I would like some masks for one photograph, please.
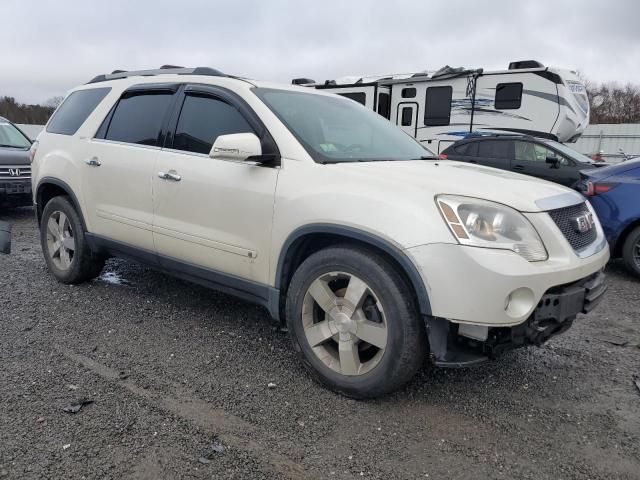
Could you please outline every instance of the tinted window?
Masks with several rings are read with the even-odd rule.
[[[208,154],[218,136],[228,134],[254,132],[253,130],[236,108],[220,100],[210,97],[188,95],[185,99],[177,126],[172,148],[197,153]]]
[[[351,92],[349,93],[339,93],[338,95],[351,99],[363,105],[365,105],[366,101],[366,94],[363,92]]]
[[[402,88],[401,94],[402,98],[412,98],[416,97],[416,88],[404,88],[403,90]]]
[[[477,142],[468,142],[454,147],[455,154],[470,156],[477,156]]]
[[[426,94],[425,125],[430,126],[442,126],[449,125],[450,121],[452,93],[452,87],[448,86],[441,87],[433,87],[427,88]]]
[[[165,116],[173,96],[170,92],[159,91],[140,93],[130,96],[125,96],[119,100],[108,126],[106,136],[107,140],[154,146],[158,146],[158,140]]]
[[[88,117],[109,92],[112,88],[99,88],[97,89],[79,90],[71,93],[59,107],[49,122],[46,130],[50,133],[69,135],[74,135]]]
[[[509,158],[509,147],[510,141],[489,140],[485,141],[478,142],[478,157],[495,158],[501,158],[505,159]]]
[[[410,107],[403,107],[401,113],[401,125],[404,126],[410,126],[412,125],[413,113],[413,109]]]
[[[380,93],[378,97],[378,113],[386,119],[390,119],[390,95],[387,93]]]
[[[522,83],[504,83],[496,85],[495,104],[495,109],[520,109],[522,98],[522,90],[523,88]]]

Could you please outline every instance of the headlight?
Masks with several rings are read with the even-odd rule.
[[[511,250],[517,253],[530,262],[547,260],[548,255],[539,235],[529,221],[519,212],[509,207],[496,203],[484,200],[461,196],[439,195],[436,200],[438,206],[455,237],[461,244],[487,248]]]

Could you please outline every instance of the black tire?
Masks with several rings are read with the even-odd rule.
[[[640,254],[640,226],[638,226],[628,234],[624,242],[622,250],[622,254],[625,264],[629,271],[639,277],[640,277],[640,259],[636,256]]]
[[[288,289],[286,307],[287,324],[294,347],[313,378],[329,388],[350,397],[361,399],[378,397],[400,388],[414,376],[423,363],[428,349],[425,327],[419,314],[407,283],[393,265],[382,256],[369,249],[345,245],[326,248],[311,255],[301,264],[293,276]],[[344,272],[358,277],[374,291],[383,308],[387,327],[387,343],[381,358],[373,368],[365,373],[353,376],[344,375],[329,368],[313,351],[305,334],[303,323],[303,301],[313,281],[330,272]]]
[[[40,227],[40,237],[44,258],[49,270],[59,282],[67,284],[76,284],[88,281],[98,276],[104,267],[105,257],[92,252],[86,240],[85,234],[79,214],[66,196],[59,196],[51,199],[44,207]],[[58,215],[58,211],[66,215],[73,237],[73,242],[75,246],[69,267],[65,269],[58,267],[50,253],[47,240],[48,236],[48,225],[50,217]]]

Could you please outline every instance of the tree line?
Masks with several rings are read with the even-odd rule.
[[[626,123],[640,123],[640,86],[629,84],[623,86],[616,83],[608,83],[598,84],[585,79],[591,109],[590,124],[607,123],[613,124]],[[0,116],[4,117],[15,123],[35,124],[44,125],[61,101],[63,97],[53,97],[46,101],[44,105],[39,105],[18,103],[13,97],[5,96],[0,98]]]
[[[590,123],[595,124],[606,123],[610,124],[631,123],[640,123],[640,86],[629,84],[623,86],[615,83],[594,84],[588,81],[585,82],[590,103]]]
[[[14,123],[23,124],[29,124],[44,125],[48,120],[52,113],[62,100],[62,97],[53,97],[46,101],[44,105],[19,103],[13,97],[5,96],[0,98],[0,117],[4,117]]]

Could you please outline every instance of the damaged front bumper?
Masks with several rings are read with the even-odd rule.
[[[432,360],[435,365],[445,367],[461,367],[474,365],[495,358],[505,351],[529,345],[541,345],[550,338],[567,330],[579,313],[587,313],[593,310],[601,301],[607,289],[603,270],[579,281],[551,288],[543,295],[535,309],[526,321],[513,327],[484,327],[476,325],[470,326],[452,322],[443,318],[430,317],[426,321]]]

